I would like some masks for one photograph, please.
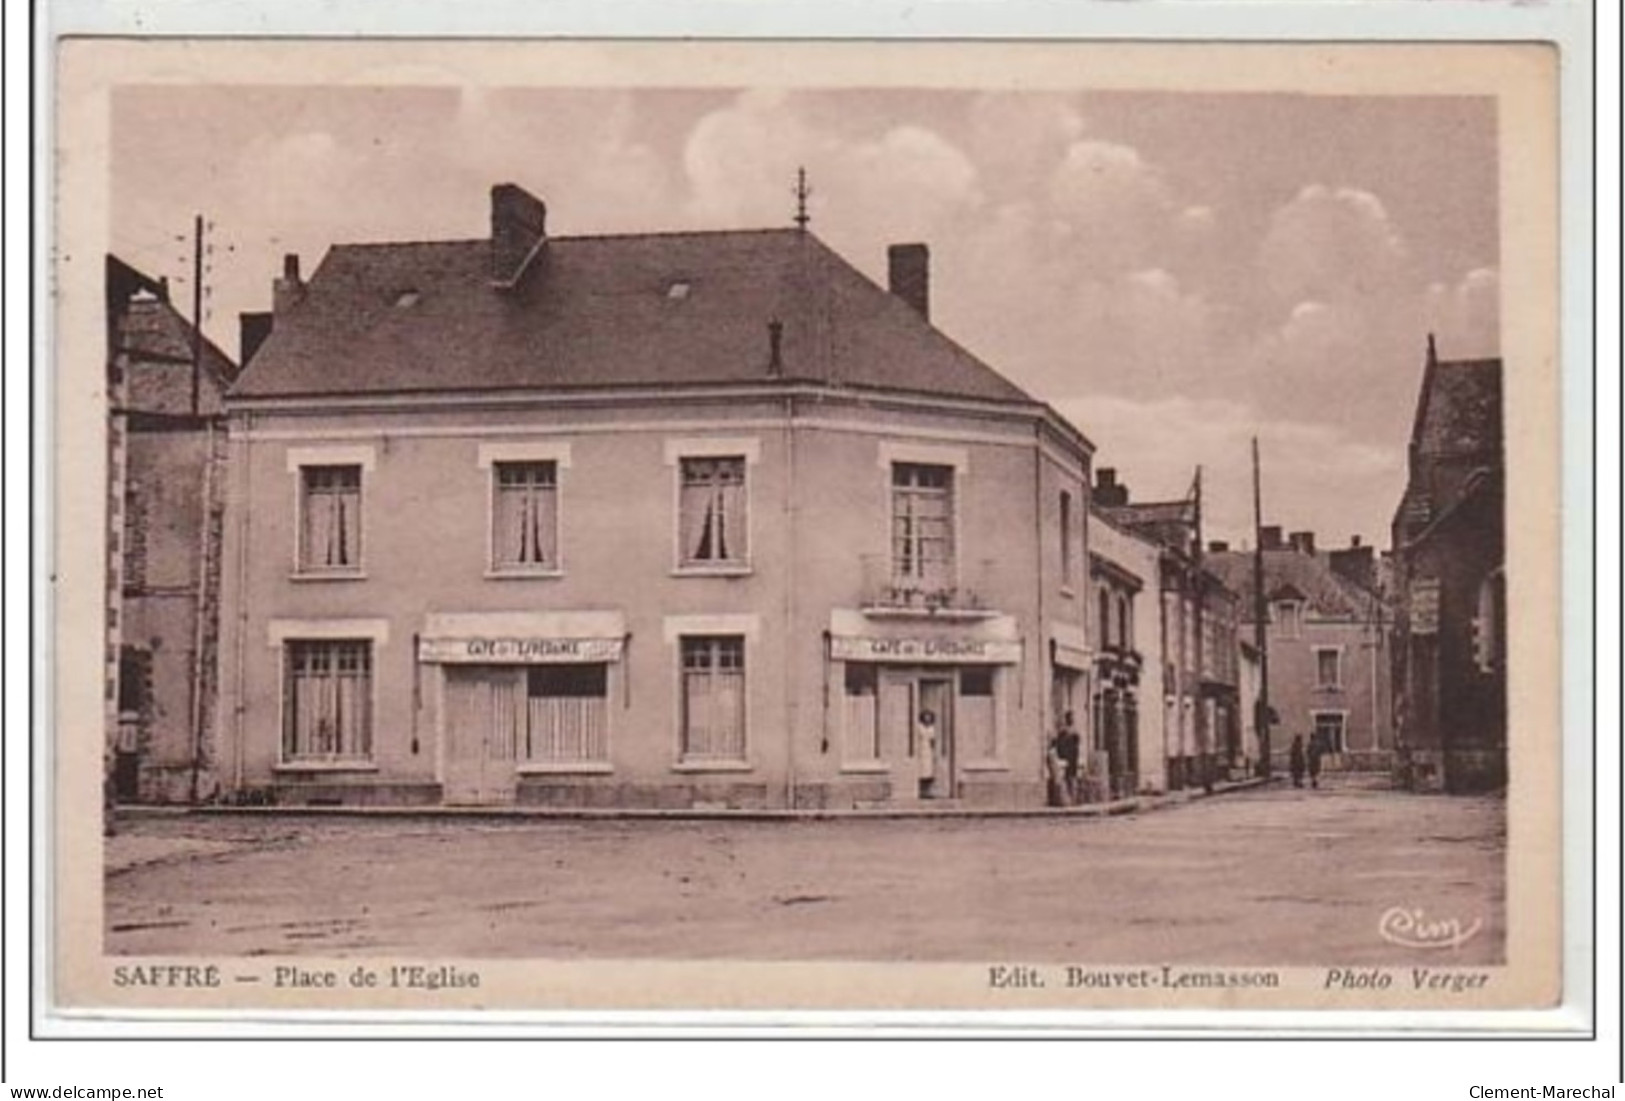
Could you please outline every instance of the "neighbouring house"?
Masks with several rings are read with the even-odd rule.
[[[1242,637],[1238,639],[1238,690],[1241,737],[1241,770],[1248,775],[1257,775],[1263,754],[1263,731],[1261,727],[1261,711],[1263,676],[1262,654],[1258,647],[1247,638]]]
[[[1507,632],[1502,401],[1502,361],[1498,358],[1440,361],[1431,334],[1408,452],[1408,481],[1392,524],[1392,566],[1396,628],[1393,669],[1399,776],[1410,787],[1461,792],[1496,789],[1507,782]]]
[[[219,609],[226,445],[221,396],[238,371],[235,363],[195,330],[170,301],[167,282],[147,276],[114,256],[106,257],[109,518],[107,719],[113,784],[120,802],[191,802],[210,795],[216,780],[213,755],[218,727]]]
[[[1176,501],[1130,502],[1128,488],[1111,468],[1099,468],[1094,494],[1099,511],[1115,526],[1158,546],[1158,648],[1161,652],[1162,732],[1166,784],[1169,790],[1209,785],[1228,770],[1233,749],[1239,742],[1238,689],[1235,596],[1205,565],[1200,536],[1200,512],[1196,495]]]
[[[1096,649],[1095,678],[1089,726],[1094,765],[1090,774],[1106,777],[1106,794],[1119,797],[1167,791],[1167,766],[1163,743],[1163,676],[1160,574],[1161,546],[1117,526],[1097,509],[1090,517],[1091,546],[1090,567]]]
[[[275,286],[272,330],[228,396],[233,512],[226,538],[225,784],[232,799],[289,803],[504,804],[627,807],[851,807],[937,801],[1022,807],[1044,801],[1046,748],[1061,709],[1086,712],[1094,657],[1087,604],[1091,443],[1075,428],[931,325],[927,247],[894,245],[883,289],[804,229],[553,237],[542,201],[506,183],[493,189],[487,239],[335,245],[307,281],[291,256]]]
[[[1314,532],[1293,532],[1283,541],[1279,525],[1261,528],[1269,701],[1277,719],[1272,734],[1272,768],[1280,771],[1294,735],[1318,739],[1332,768],[1383,770],[1390,766],[1393,746],[1389,668],[1392,619],[1376,586],[1380,570],[1373,548],[1356,537],[1349,548],[1326,552],[1317,548]],[[1241,637],[1252,639],[1255,627],[1254,552],[1223,549],[1207,555],[1207,563],[1237,594]]]

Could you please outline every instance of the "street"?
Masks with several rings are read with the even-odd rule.
[[[1319,792],[1276,785],[1113,818],[1004,818],[747,821],[566,820],[434,817],[128,816],[107,848],[106,947],[113,954],[279,955],[713,959],[1143,961],[1228,965],[1485,964],[1503,959],[1505,806],[1501,798],[1418,796],[1334,778]],[[1378,934],[1383,913],[1393,907],[1480,929],[1459,948],[1409,949]]]

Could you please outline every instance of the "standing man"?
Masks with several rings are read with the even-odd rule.
[[[1307,756],[1307,764],[1311,787],[1318,790],[1318,779],[1321,771],[1322,759],[1325,749],[1323,737],[1318,732],[1311,736]]]
[[[1289,765],[1293,786],[1297,788],[1302,788],[1306,762],[1303,736],[1299,734],[1294,736],[1291,744],[1289,758]]]
[[[1078,801],[1078,787],[1081,738],[1075,724],[1073,711],[1065,711],[1062,724],[1054,742],[1055,753],[1064,766],[1062,791],[1064,805],[1075,805]]]

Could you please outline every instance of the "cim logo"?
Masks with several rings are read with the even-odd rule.
[[[1378,922],[1378,933],[1385,940],[1404,947],[1424,949],[1461,947],[1481,930],[1482,922],[1476,918],[1466,926],[1456,918],[1429,919],[1421,908],[1391,907],[1383,912]]]

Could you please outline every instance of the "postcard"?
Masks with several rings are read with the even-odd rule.
[[[962,1013],[974,1015],[1170,1012],[1543,1010],[1563,1000],[1562,791],[1557,52],[1540,44],[180,39],[62,38],[57,47],[53,403],[56,512],[46,999],[65,1017],[306,1010]]]

